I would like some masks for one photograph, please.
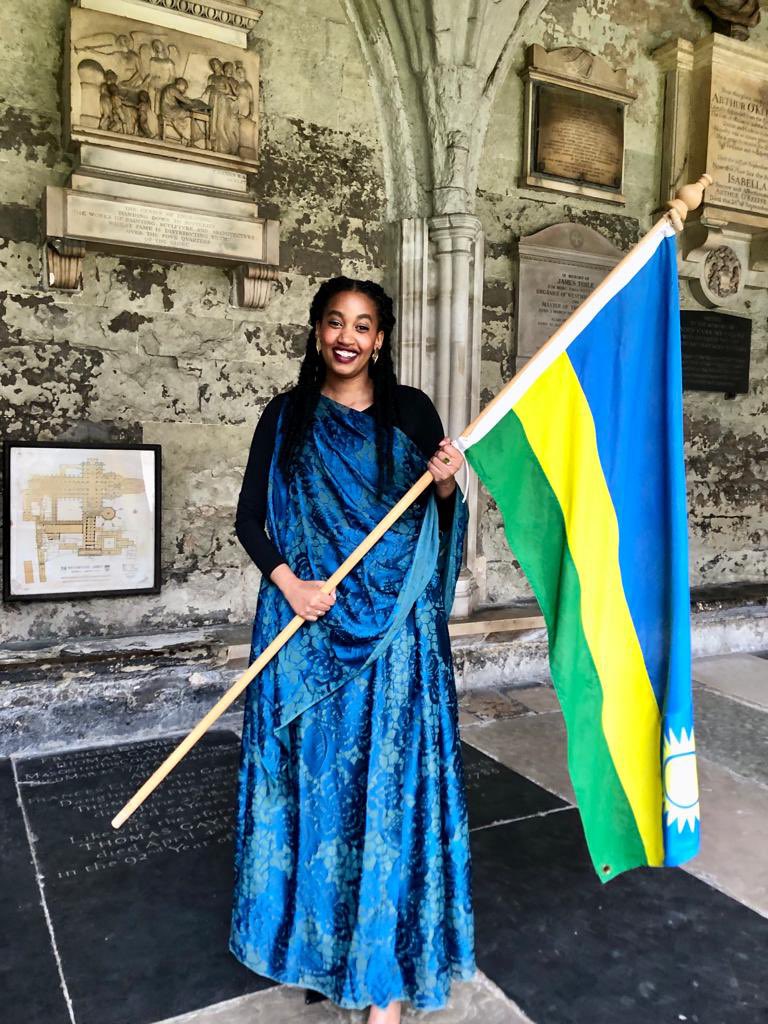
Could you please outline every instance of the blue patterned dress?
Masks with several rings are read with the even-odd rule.
[[[439,534],[435,498],[410,508],[337,588],[337,602],[318,622],[304,624],[246,691],[236,828],[234,901],[230,941],[232,954],[259,975],[322,992],[342,1008],[361,1008],[401,998],[426,1011],[446,1005],[452,979],[470,979],[476,970],[466,800],[455,687],[446,618],[453,599],[467,521],[465,505],[457,499],[451,529]],[[395,480],[382,499],[377,498],[374,417],[321,396],[311,432],[289,481],[271,460],[266,529],[298,577],[325,580],[425,470],[425,456],[397,427],[394,440]],[[295,614],[274,583],[262,577],[250,652],[253,660]],[[275,452],[282,435],[280,415]]]

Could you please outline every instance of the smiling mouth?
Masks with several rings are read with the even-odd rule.
[[[356,351],[337,348],[333,348],[333,355],[336,360],[343,363],[350,363],[356,359],[357,355]]]

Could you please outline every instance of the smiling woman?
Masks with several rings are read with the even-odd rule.
[[[462,462],[425,393],[396,383],[391,354],[392,302],[378,284],[338,277],[322,285],[312,302],[306,352],[295,388],[269,402],[255,430],[237,512],[237,535],[262,572],[252,645],[254,659],[295,613],[308,620],[247,692],[239,783],[235,893],[230,948],[243,963],[261,975],[320,992],[344,1008],[371,1007],[370,1024],[397,1024],[402,998],[425,1010],[446,1005],[452,978],[471,978],[475,970],[466,800],[459,740],[457,703],[447,626],[467,524],[465,505],[457,500],[454,475]],[[435,481],[346,578],[338,593],[323,594],[319,586],[427,468]]]

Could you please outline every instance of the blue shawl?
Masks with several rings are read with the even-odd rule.
[[[446,617],[453,602],[467,524],[467,510],[457,489],[452,527],[440,537],[435,496],[414,503],[338,586],[336,604],[316,622],[306,622],[269,663],[249,688],[250,737],[266,771],[274,777],[283,770],[290,752],[290,723],[309,707],[367,669],[386,650],[436,572]],[[374,418],[366,412],[353,410],[321,394],[309,440],[304,446],[287,480],[273,455],[268,488],[267,531],[295,574],[302,579],[326,580],[425,470],[426,457],[404,432],[394,428],[392,483],[379,498],[376,492],[377,465]],[[277,586],[266,577],[262,577],[252,639],[252,661],[295,615]],[[279,450],[284,428],[284,405],[278,422],[275,453]]]

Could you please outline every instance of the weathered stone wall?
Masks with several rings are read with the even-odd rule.
[[[61,55],[69,0],[39,0],[31,4],[12,4],[0,41],[0,433],[14,439],[160,442],[164,462],[163,589],[156,597],[4,605],[0,613],[2,640],[113,634],[250,619],[259,578],[233,535],[234,508],[253,427],[267,399],[294,380],[305,345],[308,306],[319,281],[336,273],[381,279],[384,198],[382,162],[375,116],[357,43],[337,0],[295,0],[267,3],[251,45],[261,57],[262,148],[260,170],[251,183],[263,215],[281,220],[281,278],[279,291],[264,312],[241,312],[230,305],[230,285],[224,270],[178,264],[169,265],[91,255],[85,261],[84,292],[72,296],[41,291],[38,208],[45,185],[65,183],[71,161],[62,148],[60,104]]]
[[[652,212],[658,205],[663,79],[650,54],[669,39],[682,37],[694,40],[711,32],[709,19],[691,10],[689,2],[660,0],[551,0],[528,43],[539,43],[546,47],[579,46],[606,59],[614,68],[627,68],[631,90],[639,95],[628,112],[626,147],[626,207],[519,187],[522,159],[524,46],[496,100],[484,148],[476,207],[487,234],[483,345],[483,397],[490,397],[513,372],[516,283],[516,245],[519,238],[561,221],[580,221],[599,231],[620,248],[627,250],[652,223]],[[696,585],[768,580],[768,293],[747,288],[745,302],[728,308],[753,318],[751,393],[730,401],[717,394],[686,392],[684,403],[690,515],[691,581]],[[489,602],[501,603],[531,595],[517,564],[510,560],[499,514],[492,502],[486,505],[481,530],[482,546],[488,561]],[[765,21],[751,36],[752,44],[768,46],[768,26]],[[681,301],[686,308],[699,308],[685,281],[681,287]]]
[[[377,120],[358,44],[339,0],[269,0],[251,45],[261,56],[262,157],[252,185],[263,214],[281,220],[281,286],[265,312],[243,313],[230,306],[230,284],[223,270],[95,256],[86,258],[84,292],[72,296],[41,290],[38,206],[46,184],[63,184],[71,165],[61,143],[60,64],[69,0],[38,0],[33,4],[14,4],[0,43],[0,435],[16,439],[127,440],[161,443],[164,451],[163,590],[157,597],[7,605],[0,610],[0,638],[19,639],[113,634],[249,620],[259,576],[241,551],[232,531],[234,504],[253,426],[267,399],[294,379],[304,346],[308,304],[319,281],[336,272],[385,278],[383,154]],[[520,188],[524,46],[497,96],[482,158],[476,210],[487,233],[483,352],[483,392],[489,398],[509,376],[513,365],[516,239],[562,220],[582,220],[626,250],[649,225],[657,202],[663,82],[650,53],[671,37],[697,38],[710,31],[706,16],[692,12],[687,1],[552,0],[526,43],[582,46],[627,70],[637,97],[628,118],[625,208]],[[749,289],[740,311],[754,318],[751,394],[728,401],[717,395],[685,395],[691,517],[692,582],[764,581],[768,575],[766,491],[768,295]],[[530,594],[510,555],[493,505],[483,512],[481,536],[489,567],[489,601],[500,604]],[[768,24],[752,34],[755,45],[768,45]],[[696,305],[683,284],[683,304]]]

